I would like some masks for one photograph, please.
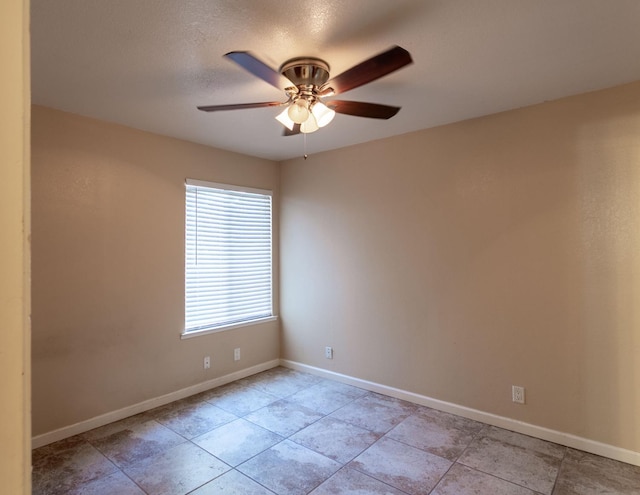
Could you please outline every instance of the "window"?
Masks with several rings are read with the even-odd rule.
[[[186,184],[185,302],[185,334],[216,331],[273,317],[272,294],[272,191],[245,188],[187,179]]]

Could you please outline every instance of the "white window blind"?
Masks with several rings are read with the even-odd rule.
[[[192,180],[186,181],[185,333],[214,329],[273,316],[272,299],[272,201],[271,192]]]

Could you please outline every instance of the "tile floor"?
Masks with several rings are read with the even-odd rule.
[[[430,495],[567,495],[640,494],[640,468],[603,458],[315,376],[283,368],[276,368],[35,450],[33,454],[33,495],[211,495],[215,494],[284,495],[302,494],[325,495],[349,494]]]

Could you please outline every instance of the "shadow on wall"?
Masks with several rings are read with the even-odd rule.
[[[630,445],[640,445],[640,359],[640,249],[640,146],[637,139],[640,134],[640,108],[636,105],[623,112],[603,122],[595,121],[586,122],[579,128],[577,152],[581,166],[576,178],[580,203],[580,217],[579,222],[582,250],[574,253],[580,264],[581,277],[578,292],[581,305],[580,334],[575,346],[580,347],[582,359],[579,365],[582,377],[580,392],[583,397],[587,424],[601,424],[605,436]]]

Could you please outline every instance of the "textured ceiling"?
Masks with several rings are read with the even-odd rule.
[[[412,53],[414,64],[367,85],[344,94],[340,98],[402,106],[400,113],[388,121],[340,115],[327,127],[305,137],[308,154],[395,135],[634,81],[640,79],[640,0],[326,0],[317,2],[286,0],[31,0],[32,66],[32,101],[38,104],[241,153],[277,160],[303,155],[305,143],[302,135],[282,137],[282,127],[274,118],[279,108],[266,108],[210,113],[199,112],[195,106],[285,100],[284,94],[223,57],[226,52],[246,49],[276,69],[285,60],[299,56],[316,56],[329,62],[332,76],[396,44]]]

